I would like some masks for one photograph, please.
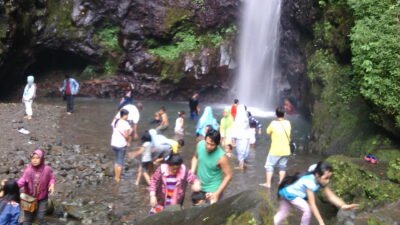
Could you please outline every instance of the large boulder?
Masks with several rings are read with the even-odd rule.
[[[223,224],[230,225],[253,224],[273,225],[272,219],[274,211],[272,206],[265,193],[260,191],[248,190],[217,203],[208,207],[195,207],[180,211],[172,212],[163,212],[147,218],[142,221],[137,223],[139,225],[146,225],[155,224],[164,225],[187,224],[197,225],[204,224]]]

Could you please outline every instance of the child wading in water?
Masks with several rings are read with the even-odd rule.
[[[147,185],[150,185],[150,172],[151,174],[153,168],[153,164],[151,154],[151,150],[152,146],[151,141],[151,137],[147,130],[141,138],[142,142],[142,146],[141,147],[140,146],[138,151],[134,152],[133,158],[134,157],[138,155],[142,154],[141,163],[139,166],[137,176],[135,183],[135,185],[139,185],[142,176],[145,178]]]
[[[300,225],[309,225],[313,213],[320,225],[325,225],[315,201],[315,194],[321,187],[327,200],[337,207],[346,210],[356,208],[359,204],[347,204],[340,198],[327,186],[333,173],[332,167],[328,164],[324,162],[319,162],[314,170],[303,175],[288,176],[283,179],[278,189],[278,196],[280,199],[280,204],[278,212],[274,215],[274,224],[278,225],[288,216],[291,204],[303,212]]]
[[[183,110],[178,112],[178,118],[176,119],[174,131],[176,136],[179,138],[183,138],[184,134],[184,121],[185,113]]]

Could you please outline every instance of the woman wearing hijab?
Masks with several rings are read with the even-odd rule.
[[[24,211],[24,218],[23,225],[31,225],[35,217],[37,218],[39,224],[45,224],[45,220],[44,217],[47,210],[48,199],[48,195],[54,193],[55,189],[55,177],[53,171],[51,167],[45,164],[45,155],[43,150],[37,148],[30,156],[31,163],[26,167],[21,178],[17,181],[18,185],[22,190],[22,192],[27,194],[36,198],[38,202],[38,208],[33,212]]]
[[[232,134],[232,128],[234,121],[232,116],[230,112],[231,111],[230,107],[226,107],[223,112],[222,116],[223,116],[220,122],[220,128],[221,140],[222,146],[227,146],[225,145],[231,144]]]
[[[200,137],[205,137],[205,135],[207,131],[207,125],[210,125],[214,130],[218,130],[219,126],[219,125],[213,114],[212,108],[210,106],[206,106],[208,107],[205,107],[204,111],[197,124],[196,131],[196,135]]]
[[[25,105],[25,108],[26,114],[25,118],[29,120],[31,119],[33,114],[32,107],[33,99],[35,98],[36,94],[36,85],[34,82],[34,76],[31,75],[27,77],[27,83],[24,89],[22,100],[22,101]]]
[[[242,170],[244,169],[244,162],[247,158],[249,153],[250,143],[250,139],[251,131],[250,129],[248,116],[244,105],[239,105],[238,104],[236,117],[233,126],[233,138],[234,138],[236,142],[236,146],[237,156],[239,162],[239,166],[236,168]]]

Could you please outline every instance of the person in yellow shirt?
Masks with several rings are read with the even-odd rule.
[[[291,133],[291,126],[290,121],[284,119],[285,111],[284,107],[278,107],[276,110],[277,119],[272,121],[267,128],[266,132],[271,138],[271,146],[266,161],[265,165],[266,171],[266,182],[259,185],[269,188],[271,187],[271,182],[274,170],[274,167],[279,166],[279,183],[282,181],[286,174],[286,170],[288,159],[290,155],[290,150],[289,141]]]

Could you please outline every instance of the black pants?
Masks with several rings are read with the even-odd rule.
[[[45,199],[38,201],[38,207],[35,212],[31,213],[26,211],[24,211],[24,218],[23,225],[31,225],[35,217],[37,220],[37,222],[39,225],[46,224],[44,217],[46,213],[47,210],[48,200],[46,197]]]
[[[65,98],[66,96],[67,108],[67,112],[68,112],[72,113],[73,111],[73,104],[74,106],[73,101],[73,95],[66,95]]]

